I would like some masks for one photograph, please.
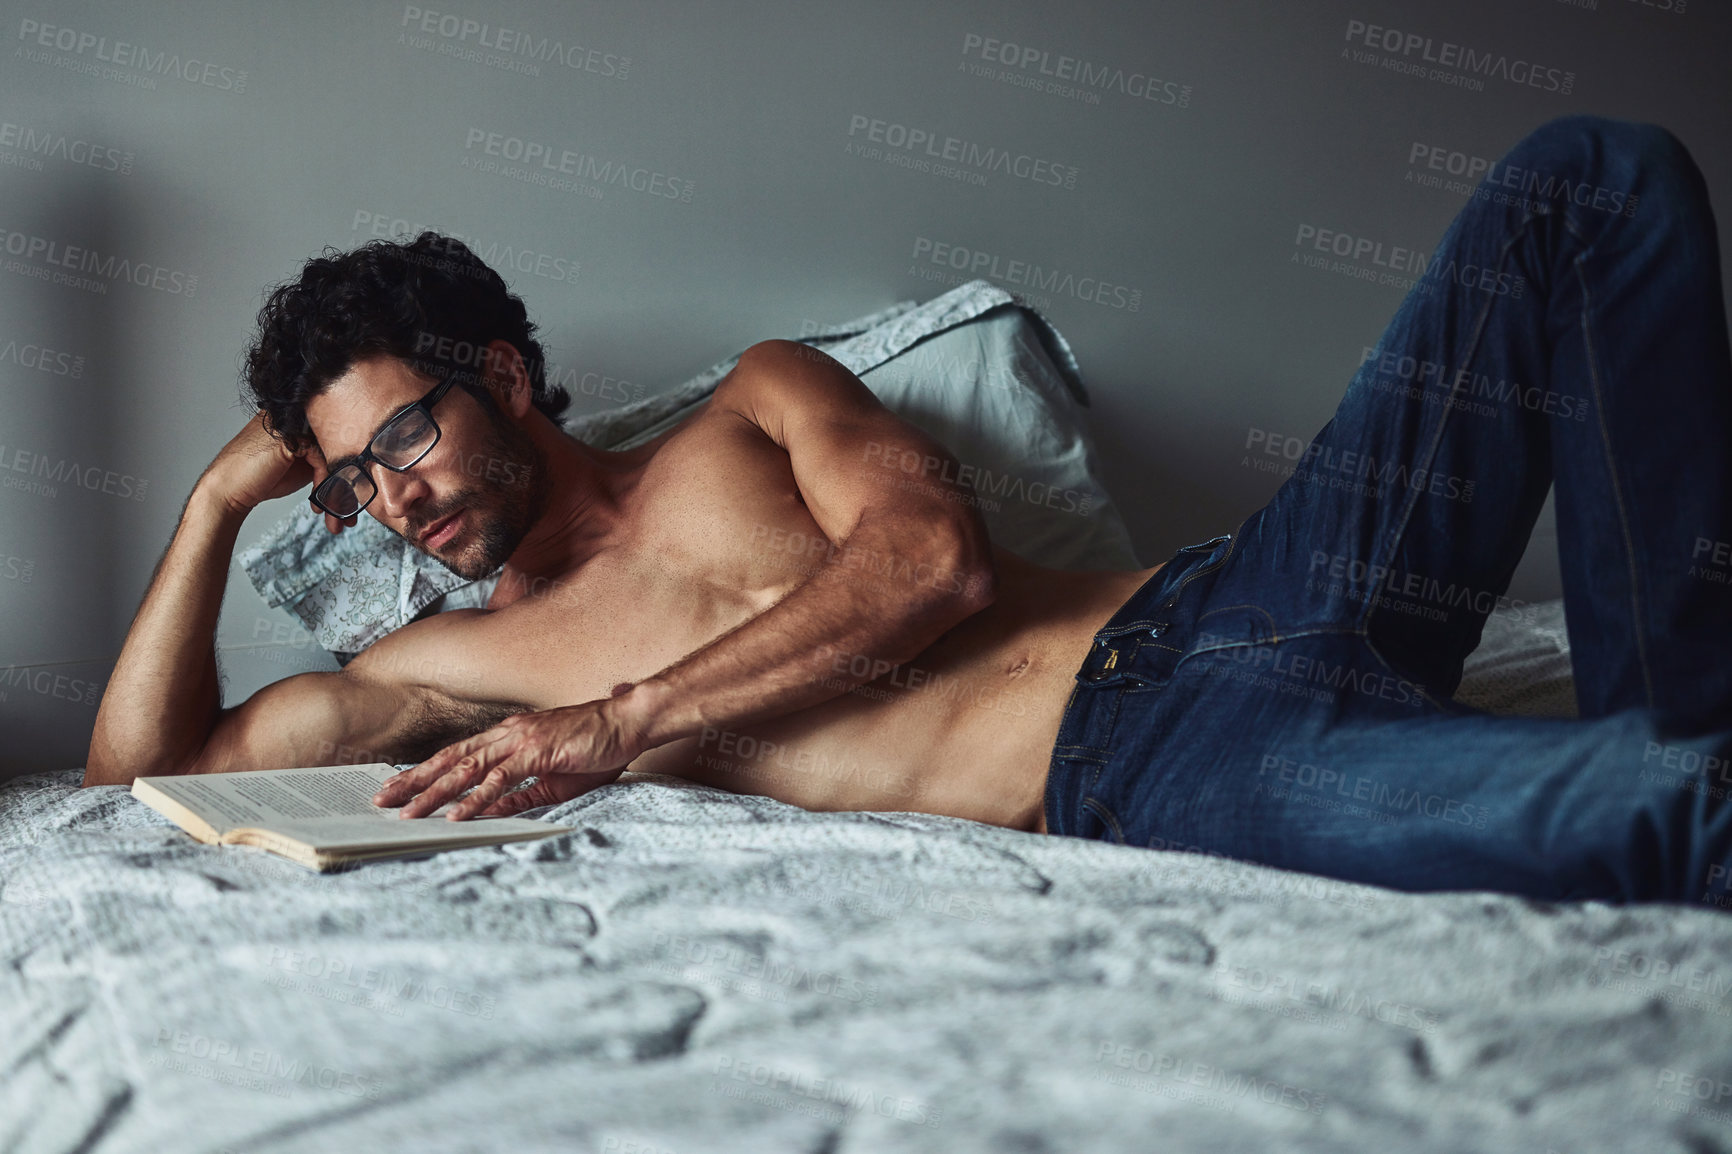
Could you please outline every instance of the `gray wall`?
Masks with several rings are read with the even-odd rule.
[[[966,276],[930,258],[962,249],[1014,289],[1013,261],[1059,271],[1098,295],[1027,289],[1074,345],[1090,380],[1107,475],[1148,565],[1179,544],[1225,530],[1271,495],[1280,479],[1242,465],[1252,429],[1309,438],[1396,307],[1402,290],[1292,263],[1304,224],[1427,250],[1464,199],[1408,180],[1415,145],[1489,159],[1558,114],[1590,112],[1662,122],[1692,147],[1725,217],[1732,188],[1728,10],[1705,0],[1239,2],[730,4],[384,3],[35,3],[7,4],[0,104],[0,610],[0,773],[82,765],[101,687],[193,480],[249,414],[237,402],[237,365],[263,291],[321,248],[426,224],[489,249],[545,329],[554,362],[594,390],[575,401],[585,411],[663,389],[749,342],[938,293]],[[1344,55],[1352,22],[1387,27],[1539,64],[1566,94],[1492,78],[1480,91],[1407,75]],[[233,571],[219,635],[231,700],[296,669],[333,666]],[[1042,160],[1059,183],[963,166],[960,177],[901,167],[887,141],[909,129]],[[485,134],[660,178],[642,191],[578,178],[565,188],[513,178]],[[1554,543],[1541,532],[1513,592],[1533,597],[1555,591]],[[563,48],[564,61],[482,48],[463,20]],[[1063,57],[1122,72],[1124,82],[1044,89]],[[1016,67],[983,62],[987,41],[1016,44]],[[254,513],[243,546],[299,498]],[[86,259],[98,270],[51,280]]]

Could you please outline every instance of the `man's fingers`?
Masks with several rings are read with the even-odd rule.
[[[444,804],[458,797],[489,772],[479,757],[471,756],[460,761],[454,767],[424,789],[400,809],[399,818],[410,819],[427,816]]]
[[[504,735],[494,728],[480,733],[446,747],[415,767],[387,780],[380,788],[374,798],[375,804],[387,807],[400,805],[432,784],[465,758],[477,753]]]
[[[486,817],[508,817],[528,809],[553,803],[546,799],[546,783],[545,778],[525,788],[509,791],[486,808],[480,816]]]
[[[456,746],[450,746],[411,769],[401,771],[384,782],[374,796],[374,804],[385,807],[399,806],[441,775],[465,753]]]
[[[532,808],[561,804],[583,793],[586,787],[580,779],[570,774],[543,778],[526,788],[507,793],[483,812],[483,817],[508,817]]]
[[[445,814],[448,820],[466,820],[479,814],[499,799],[514,785],[529,775],[523,759],[513,756],[490,769],[473,791]]]
[[[461,753],[453,746],[381,790],[384,806],[401,804],[399,818],[422,818],[460,794],[485,775],[491,765],[503,760],[509,749],[491,750],[499,737],[483,745],[478,741],[484,734],[461,743],[469,748]]]

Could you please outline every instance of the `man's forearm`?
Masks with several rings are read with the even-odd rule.
[[[137,776],[173,774],[194,760],[205,745],[222,702],[214,652],[214,635],[233,547],[246,516],[201,485],[189,497],[174,535],[157,568],[108,683],[97,715],[83,784],[125,784]]]
[[[912,659],[960,621],[990,604],[995,593],[990,553],[974,557],[923,542],[909,543],[893,524],[864,519],[845,544],[833,548],[825,566],[773,607],[630,689],[612,704],[641,733],[649,748],[700,733],[706,727],[724,728],[779,716],[829,700],[870,679],[874,673],[839,672],[835,667],[834,654],[863,655],[877,662],[899,663]]]

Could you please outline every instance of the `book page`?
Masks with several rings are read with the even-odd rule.
[[[359,765],[266,770],[180,777],[148,778],[149,785],[209,822],[220,837],[234,829],[255,828],[279,833],[323,851],[418,843],[443,845],[545,836],[571,828],[521,818],[479,818],[453,823],[443,816],[453,803],[448,802],[426,818],[402,820],[397,810],[375,807],[370,799],[397,768],[387,762]]]
[[[384,781],[396,773],[395,767],[385,762],[360,765],[271,770],[148,779],[151,787],[188,808],[210,823],[219,835],[231,829],[249,827],[269,828],[285,823],[336,816],[368,814],[381,820],[398,821],[396,811],[373,807],[370,799]]]

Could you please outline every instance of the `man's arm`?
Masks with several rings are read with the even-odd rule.
[[[339,748],[387,749],[406,738],[408,726],[436,721],[442,701],[433,691],[372,674],[359,658],[341,673],[304,673],[273,683],[234,709],[222,709],[213,641],[230,557],[245,515],[262,500],[292,492],[312,480],[317,469],[269,436],[256,416],[213,462],[195,486],[132,625],[100,705],[88,754],[84,785],[128,784],[136,777],[326,764]]]
[[[872,674],[838,674],[832,657],[837,651],[895,665],[913,658],[957,624],[993,602],[997,588],[990,541],[971,491],[947,448],[886,408],[858,377],[823,352],[792,341],[768,341],[750,348],[710,402],[739,418],[785,451],[808,512],[832,543],[821,568],[774,606],[625,692],[615,703],[622,717],[640,728],[649,749],[712,728],[726,728],[780,716],[832,699]],[[921,461],[918,483],[907,484],[910,473],[884,465],[905,460]]]
[[[161,558],[105,690],[95,722],[83,785],[126,784],[136,777],[179,773],[199,753],[220,709],[220,689],[212,641],[229,559],[245,513],[236,513],[195,486],[167,550]]]
[[[775,605],[612,699],[522,715],[450,748],[388,783],[375,801],[403,808],[402,817],[424,816],[473,785],[474,792],[448,813],[454,820],[564,800],[578,792],[578,779],[627,764],[640,753],[682,738],[784,715],[836,697],[891,665],[912,659],[958,623],[992,603],[997,589],[990,539],[952,454],[941,444],[887,409],[857,377],[827,355],[795,342],[771,341],[751,347],[713,395],[709,404],[784,450],[808,512],[832,543],[821,568]],[[867,673],[839,674],[832,666],[835,652],[867,656]],[[921,481],[910,486],[903,471],[883,464],[907,459],[922,462]],[[491,809],[507,790],[530,775],[543,784]]]

